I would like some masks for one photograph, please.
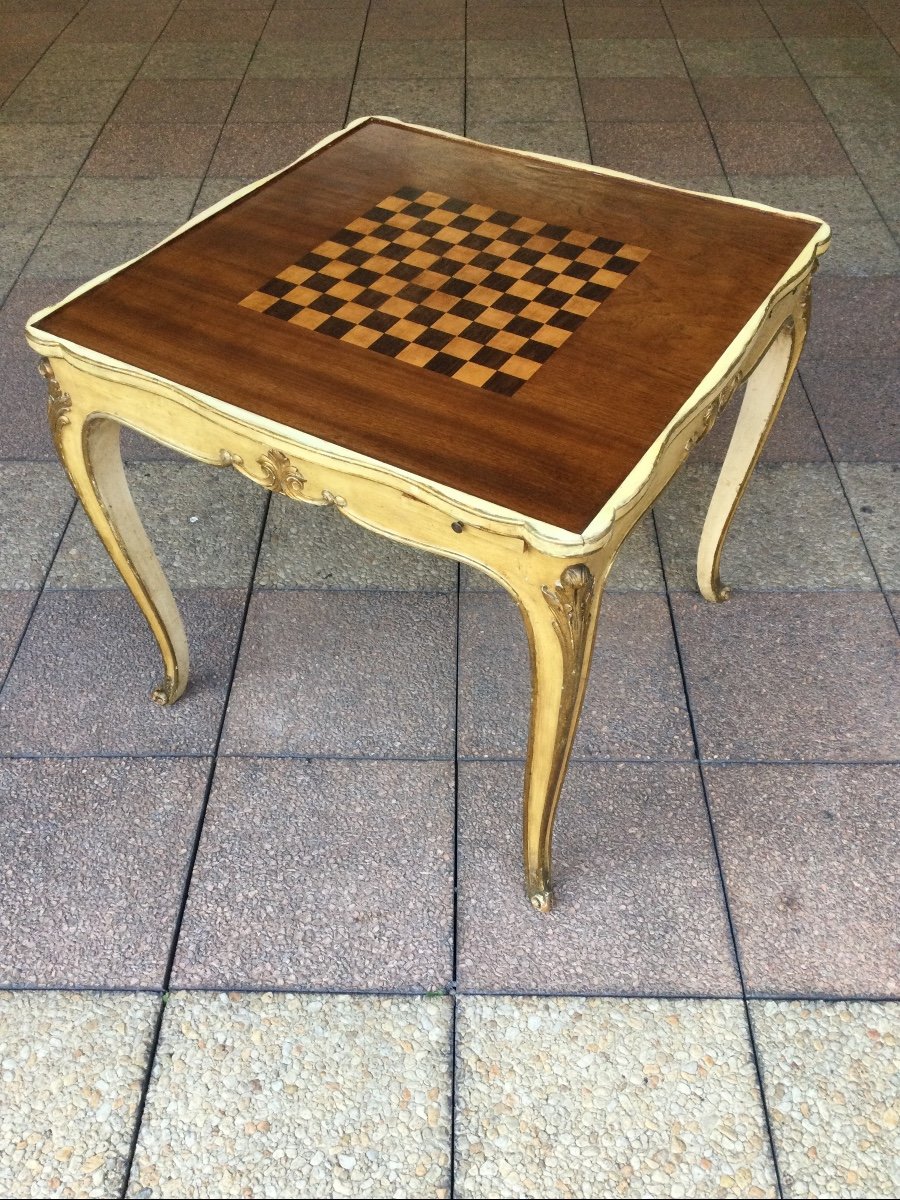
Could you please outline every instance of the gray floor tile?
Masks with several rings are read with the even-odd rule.
[[[225,121],[238,88],[239,78],[221,78],[164,79],[146,78],[135,79],[124,94],[112,117],[114,123],[135,124],[178,123],[193,122],[219,124]]]
[[[200,178],[125,179],[80,177],[74,182],[59,211],[59,220],[66,222],[93,223],[123,223],[146,222],[157,224],[168,224],[173,228],[188,218],[201,185]]]
[[[900,392],[900,359],[861,358],[848,360],[806,359],[802,366],[802,377],[834,458],[846,461],[900,461],[900,412],[896,399]]]
[[[453,598],[434,594],[257,592],[250,607],[223,740],[225,754],[279,753],[313,755],[398,757],[445,756],[452,754],[455,617]]]
[[[465,48],[465,68],[470,82],[481,79],[495,81],[510,79],[509,90],[518,90],[513,80],[559,78],[574,79],[575,67],[571,45],[568,39],[553,39],[543,37],[539,39],[468,39]]]
[[[236,41],[211,43],[206,45],[190,43],[158,43],[151,49],[138,74],[139,79],[241,79],[254,52],[253,42]]]
[[[352,82],[360,44],[355,40],[305,40],[278,44],[259,43],[247,70],[247,78],[296,79],[312,78],[317,79],[335,78]]]
[[[690,77],[697,79],[706,76],[756,76],[774,78],[796,75],[796,67],[781,42],[772,38],[750,39],[680,38],[677,45],[684,57]]]
[[[900,590],[900,464],[867,464],[841,463],[838,469],[868,550],[883,587],[889,590]]]
[[[813,315],[801,373],[815,409],[817,404],[813,388],[806,380],[810,359],[897,359],[896,331],[900,322],[900,280],[895,275],[869,278],[820,277],[814,284]]]
[[[469,80],[466,90],[466,117],[474,123],[505,120],[526,122],[533,121],[571,121],[580,115],[579,87],[573,72],[569,78],[475,78]]]
[[[586,78],[580,81],[585,117],[588,122],[624,121],[633,122],[695,122],[703,120],[703,114],[699,106],[693,85],[687,78]]]
[[[83,167],[84,175],[111,177],[200,177],[206,172],[221,131],[219,123],[175,123],[160,125],[127,124],[110,124],[99,137]]]
[[[53,216],[71,182],[69,176],[47,177],[12,176],[0,179],[0,211],[6,214],[7,218],[28,225],[44,224]]]
[[[241,176],[219,177],[208,175],[203,184],[194,207],[194,213],[200,212],[256,181],[254,177]]]
[[[672,596],[691,705],[702,755],[707,759],[758,760],[890,760],[900,755],[900,729],[895,719],[900,701],[895,627],[878,593],[834,593],[742,594],[722,605],[713,605],[682,593]]]
[[[897,1097],[900,1089],[896,1048],[900,1038],[900,1013],[897,1004],[801,1002],[752,1003],[750,1007],[785,1195],[791,1197],[866,1197],[896,1193],[896,1164],[900,1155]]]
[[[47,463],[0,462],[0,589],[37,589],[41,587],[59,541],[73,508],[74,496],[65,474],[57,464]]]
[[[452,763],[323,761],[225,758],[218,765],[174,970],[173,986],[224,989],[251,987],[344,990],[431,990],[444,988],[452,977],[454,776]]]
[[[809,86],[828,117],[844,120],[866,122],[878,124],[896,122],[900,114],[900,78],[888,76],[852,77],[826,77],[809,77]]]
[[[783,176],[744,175],[730,172],[730,179],[736,196],[787,210],[810,214],[826,220],[840,240],[859,223],[878,220],[878,211],[865,187],[857,177]],[[833,245],[821,261],[824,268],[835,250]]]
[[[668,183],[673,176],[714,176],[721,170],[720,160],[706,124],[702,122],[633,122],[610,121],[593,123],[588,127],[594,162],[601,166]]]
[[[686,74],[684,63],[676,45],[670,40],[662,38],[576,38],[573,43],[578,75],[582,78],[597,78],[647,77],[654,78],[672,77],[683,78]]]
[[[842,276],[880,276],[900,273],[900,251],[890,229],[880,217],[872,221],[859,223],[853,227],[844,227],[834,231],[830,249],[823,259],[821,268],[824,274]]]
[[[726,171],[731,176],[750,176],[758,174],[768,177],[780,175],[853,176],[853,168],[839,141],[823,117],[821,123],[803,122],[764,123],[759,121],[733,121],[716,123],[713,128],[716,144]]]
[[[108,118],[124,88],[123,80],[90,79],[72,80],[68,78],[54,79],[39,77],[36,81],[24,80],[0,110],[0,122],[97,123],[97,129]]]
[[[778,1194],[743,1006],[735,1001],[699,1001],[473,997],[460,1000],[457,1022],[457,1183],[462,1195],[473,1197],[606,1195],[649,1197],[732,1195],[770,1197]]]
[[[55,125],[34,123],[0,124],[0,174],[8,176],[49,176],[55,179],[64,177],[73,178],[90,150],[97,132],[93,127],[85,124],[71,125]]]
[[[313,507],[275,495],[272,499],[256,575],[257,587],[339,589],[373,588],[394,591],[439,591],[456,593],[458,568],[453,561],[409,547],[363,528],[330,507]]]
[[[0,271],[4,275],[16,276],[28,259],[43,233],[44,224],[0,224]]]
[[[655,530],[652,517],[648,515],[638,523],[621,547],[606,583],[606,593],[638,591],[663,592],[665,588]],[[502,592],[502,585],[493,581],[490,577],[474,568],[461,566],[461,585],[463,590],[473,592]]]
[[[466,6],[466,33],[473,39],[506,39],[512,29],[521,37],[560,39],[567,35],[564,6],[559,0],[470,0]]]
[[[587,135],[583,119],[563,122],[531,122],[525,123],[488,120],[479,122],[467,121],[466,136],[490,144],[588,163],[591,159]]]
[[[333,132],[339,121],[324,121],[319,123],[229,123],[224,127],[209,169],[211,175],[248,177],[254,180],[285,167],[297,159],[327,134]]]
[[[6,1145],[16,1147],[0,1159],[0,1189],[7,1195],[117,1195],[124,1186],[133,1130],[149,1058],[160,1000],[154,995],[47,992],[8,992],[0,994],[0,1040],[4,1049],[4,1120]]]
[[[0,593],[0,680],[4,677],[9,668],[37,597],[37,591],[16,590]]]
[[[888,41],[880,36],[868,38],[834,38],[815,36],[811,37],[789,37],[785,39],[785,44],[801,72],[811,76],[852,76],[889,75],[896,74],[898,64],[896,53]]]
[[[761,6],[752,1],[746,3],[734,2],[714,4],[693,0],[680,4],[669,1],[664,6],[676,38],[724,38],[731,39],[764,38],[775,38],[777,33],[768,16]]]
[[[647,594],[609,595],[604,600],[590,680],[574,751],[576,759],[690,759],[694,754],[667,606],[662,597]],[[461,595],[459,690],[459,755],[472,758],[525,757],[530,695],[530,675],[526,637],[520,616],[511,598],[504,594],[466,594]]]
[[[183,759],[0,759],[1,790],[16,801],[0,831],[4,901],[0,914],[0,980],[3,985],[54,987],[160,987],[163,981],[209,767],[209,760],[185,758]]]
[[[851,0],[827,0],[827,3],[811,5],[804,0],[766,0],[766,11],[782,37],[811,35],[815,37],[846,36],[860,37],[877,33],[874,22],[863,9],[869,7],[867,0],[860,5]]]
[[[112,41],[81,44],[57,42],[42,57],[31,78],[36,82],[40,79],[93,80],[115,80],[127,83],[138,69],[150,48],[150,41]]]
[[[811,406],[799,377],[795,375],[790,384],[774,427],[766,443],[761,459],[762,464],[786,462],[825,462],[829,460],[829,454]],[[691,461],[695,463],[707,462],[720,465],[728,448],[740,406],[742,393],[740,389],[712,429],[692,452]]]
[[[699,76],[694,83],[702,106],[715,132],[718,121],[781,121],[818,123],[822,121],[822,112],[806,82],[797,76],[762,77],[739,75],[710,76]]]
[[[898,168],[898,155],[900,151],[900,136],[896,123],[871,123],[832,118],[832,122],[843,145],[854,167],[858,171],[884,217],[888,219],[900,217],[900,202],[897,195],[900,172]]]
[[[159,35],[176,5],[170,3],[162,4],[150,3],[140,4],[120,1],[112,4],[86,4],[71,23],[61,32],[61,40],[67,43],[73,42],[88,43],[103,39],[114,41],[153,39]]]
[[[177,42],[200,43],[235,42],[248,41],[255,44],[263,31],[268,15],[264,8],[235,9],[209,8],[202,12],[178,9],[162,29],[160,43]]]
[[[859,589],[874,590],[878,586],[835,468],[830,464],[760,466],[753,475],[727,535],[722,564],[722,582],[738,591]],[[669,589],[696,592],[696,554],[705,517],[719,471],[712,464],[685,465],[654,508]]]
[[[420,78],[433,79],[462,77],[466,69],[466,46],[462,39],[440,39],[391,41],[366,38],[362,44],[356,76],[359,80],[386,78],[391,79],[405,79]],[[471,72],[472,62],[470,45],[468,63]],[[568,62],[571,69],[571,53]],[[432,29],[431,33],[443,31]]]
[[[671,28],[661,5],[653,0],[649,3],[619,3],[598,5],[595,0],[568,0],[565,7],[572,38],[671,37]]]
[[[464,83],[461,77],[457,79],[377,79],[359,80],[355,83],[348,116],[349,121],[367,115],[383,115],[437,127],[452,132],[462,133],[464,108]]]
[[[573,764],[568,774],[556,824],[554,863],[554,908],[549,916],[533,912],[524,893],[521,862],[521,801],[523,770],[522,763],[463,763],[460,768],[459,921],[458,978],[461,991],[737,995],[740,988],[697,768],[679,764]]]
[[[106,221],[76,222],[56,219],[46,230],[23,273],[26,279],[68,279],[74,277],[85,280],[118,266],[151,249],[173,231],[174,223],[162,224],[143,222],[118,224]]]
[[[448,1195],[450,1155],[450,1002],[445,998],[260,995],[175,993],[168,1004],[127,1195],[185,1195],[202,1180],[204,1190],[224,1198],[255,1194],[330,1197],[371,1191],[375,1194],[433,1196]]]
[[[707,784],[746,988],[756,995],[900,995],[900,880],[896,824],[891,818],[900,778],[899,767],[830,765],[706,767]]]
[[[7,458],[44,459],[57,460],[47,422],[47,398],[46,385],[37,372],[38,359],[17,332],[15,339],[5,335],[0,342],[0,378],[3,382],[0,392],[0,455]]]
[[[148,696],[163,675],[158,649],[131,595],[114,591],[44,591],[0,698],[0,752],[18,754],[204,754],[212,751],[217,733],[243,612],[244,594],[236,591],[192,591],[178,596],[192,654],[192,672],[187,693],[173,707],[159,708]]]
[[[136,507],[173,588],[238,588],[249,586],[265,509],[265,491],[236,473],[193,463],[159,463],[130,465],[127,473]],[[124,583],[79,504],[67,531],[47,581],[51,588],[124,588]]]
[[[286,80],[248,79],[242,84],[229,117],[229,123],[263,122],[270,123],[275,115],[280,124],[293,123],[318,124],[329,123],[336,129],[342,125],[350,94],[350,85],[343,81],[298,81],[290,84]]]
[[[302,1],[298,3],[278,4],[271,10],[261,35],[262,42],[282,43],[302,41],[311,37],[318,39],[347,39],[361,37],[366,23],[367,12],[371,7],[367,0],[353,0],[349,3],[343,0],[325,5],[319,0]],[[263,7],[268,9],[271,0],[265,0]]]

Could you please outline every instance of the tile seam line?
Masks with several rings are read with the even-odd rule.
[[[887,218],[881,207],[870,190],[866,181],[857,169],[845,147],[843,139],[809,85],[806,74],[801,70],[791,50],[782,34],[776,27],[777,36],[798,75],[803,81],[853,169],[854,177],[858,179],[887,229],[896,245],[900,248],[900,235],[894,233],[891,222]],[[874,23],[887,43],[893,47],[890,41],[870,14],[856,3],[860,12]],[[849,78],[854,80],[862,78],[880,78],[880,76],[861,76],[854,73],[849,76],[831,76],[831,78]],[[774,24],[765,6],[766,0],[760,0],[761,5],[771,23]],[[875,123],[863,121],[859,124],[871,125]],[[896,57],[900,62],[900,56],[894,51]]]
[[[256,554],[250,579],[246,587],[242,618],[235,642],[230,673],[223,700],[216,740],[208,757],[210,761],[205,788],[184,873],[180,899],[173,923],[168,954],[161,986],[163,1001],[160,1006],[159,1017],[149,1048],[148,1057],[135,1114],[129,1148],[123,1164],[121,1198],[126,1196],[130,1187],[133,1168],[162,1031],[162,1026],[176,954],[188,901],[191,883],[200,847],[207,812],[215,779],[219,748],[227,717],[229,701],[237,670],[241,647],[253,593],[253,580],[258,565],[272,494],[268,492],[259,525]]]
[[[789,768],[820,767],[842,769],[900,767],[900,759],[712,759],[678,758],[649,759],[572,757],[570,763],[590,767],[632,766],[645,768],[705,766],[713,768],[739,769],[751,767],[780,767]],[[99,752],[19,751],[0,751],[0,761],[17,762],[91,762],[161,760],[184,761],[212,760],[213,750],[195,751],[103,751]],[[228,761],[278,761],[316,763],[363,763],[453,765],[452,755],[432,756],[342,755],[331,753],[305,753],[258,751],[220,752],[216,758]],[[525,756],[492,755],[483,757],[460,756],[458,761],[466,765],[502,765],[521,766],[526,761]]]
[[[751,1017],[736,925],[734,918],[709,796],[709,791],[703,762],[700,756],[700,745],[674,609],[669,591],[665,560],[662,565],[670,623],[692,736],[708,826],[734,957],[734,962],[741,993],[746,1031],[757,1084],[760,1109],[769,1145],[777,1193],[782,1199],[786,1195],[781,1172],[771,1115],[765,1090],[762,1065]],[[659,545],[659,532],[655,513],[650,512]]]

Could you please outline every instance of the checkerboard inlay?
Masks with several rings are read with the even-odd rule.
[[[520,388],[649,254],[642,248],[432,192],[403,186],[240,301],[244,307],[494,392],[510,395]]]

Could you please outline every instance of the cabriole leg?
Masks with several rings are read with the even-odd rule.
[[[120,449],[120,425],[115,421],[83,411],[60,387],[48,362],[40,365],[50,393],[49,417],[57,451],[86,513],[146,619],[162,653],[165,681],[151,692],[152,700],[163,705],[173,703],[183,692],[187,682],[189,663],[186,634],[172,592],[139,518],[124,473]]]

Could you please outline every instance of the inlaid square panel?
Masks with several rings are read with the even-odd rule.
[[[414,187],[402,187],[244,298],[240,304],[264,314],[487,390],[512,396],[649,254],[643,248]]]

